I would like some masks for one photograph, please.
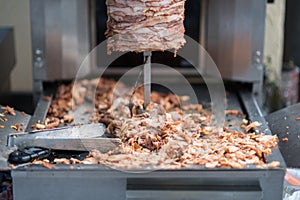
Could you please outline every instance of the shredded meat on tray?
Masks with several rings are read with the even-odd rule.
[[[8,114],[12,116],[16,116],[16,114],[14,108],[7,106],[3,107],[2,106],[2,110],[4,110],[1,114],[2,116],[6,116],[4,115]]]
[[[104,123],[107,127],[107,132],[121,139],[122,143],[113,150],[106,153],[102,153],[97,150],[92,150],[86,159],[76,162],[86,164],[103,164],[114,168],[135,169],[170,169],[186,167],[193,167],[202,166],[208,168],[222,167],[231,168],[242,168],[247,165],[252,164],[263,167],[277,167],[274,164],[270,165],[265,165],[265,156],[271,153],[271,149],[277,145],[278,140],[276,136],[257,134],[256,129],[260,124],[256,122],[250,123],[246,120],[241,119],[241,126],[245,131],[237,131],[224,127],[222,131],[210,125],[211,115],[210,111],[199,105],[188,104],[188,97],[179,97],[173,94],[162,94],[155,92],[152,93],[152,102],[145,109],[143,106],[143,88],[138,88],[132,98],[129,88],[112,80],[104,79],[98,80],[83,80],[76,83],[72,99],[70,94],[73,84],[60,86],[48,112],[48,118],[57,118],[61,123],[71,109],[70,103],[74,102],[77,107],[85,101],[91,101],[93,91],[96,91],[95,100],[95,111],[91,116],[91,122],[96,123]],[[56,160],[60,163],[73,163],[63,160]]]

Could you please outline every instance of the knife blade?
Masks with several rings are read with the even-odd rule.
[[[61,128],[29,132],[17,133],[9,134],[8,136],[7,145],[10,147],[16,146],[20,148],[31,147],[41,147],[51,149],[64,150],[68,150],[89,151],[93,149],[97,149],[102,152],[106,152],[115,148],[120,142],[120,138],[109,138],[104,136],[105,132],[105,126],[102,124],[87,124],[85,125],[76,126],[65,128],[66,127]]]

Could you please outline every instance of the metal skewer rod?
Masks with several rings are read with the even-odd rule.
[[[145,109],[146,107],[150,102],[151,98],[151,57],[152,53],[150,52],[144,52],[144,105]]]

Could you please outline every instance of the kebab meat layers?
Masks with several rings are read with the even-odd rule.
[[[183,22],[184,20],[184,10],[185,0],[106,0],[108,17],[106,34],[107,38],[107,49],[109,54],[113,51],[119,51],[124,52],[131,51],[135,52],[156,51],[175,50],[175,52],[184,45],[185,41],[184,36],[185,31]]]

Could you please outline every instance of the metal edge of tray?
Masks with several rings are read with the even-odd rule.
[[[98,176],[110,178],[168,178],[173,177],[181,178],[188,177],[192,178],[203,177],[212,177],[218,178],[227,176],[228,173],[233,175],[233,177],[267,177],[270,173],[279,171],[284,172],[283,168],[244,168],[240,169],[234,168],[211,168],[211,169],[202,167],[193,169],[169,169],[147,170],[136,170],[116,169],[110,168],[106,166],[100,165],[85,164],[83,169],[83,164],[70,165],[66,165],[60,164],[58,165],[54,165],[54,168],[50,169],[37,165],[33,165],[28,168],[24,167],[13,170],[15,172],[30,172],[30,177],[42,177],[49,176],[49,173],[51,173],[51,177],[63,177],[71,175],[75,177],[80,177],[84,174],[91,177],[97,174]]]
[[[47,113],[48,110],[50,106],[52,98],[53,98],[53,94],[50,93],[46,95],[41,95],[37,103],[34,113],[30,119],[26,128],[25,131],[31,131],[33,130],[32,127],[34,124],[38,123],[38,121],[42,122],[45,120]],[[45,96],[49,97],[49,99],[47,98],[45,98]]]
[[[259,127],[260,131],[267,135],[272,135],[272,134],[262,113],[259,107],[255,98],[251,92],[243,91],[239,91],[240,98],[244,105],[244,109],[245,109],[248,115],[249,120],[253,121],[257,121],[261,123],[261,126]],[[273,161],[279,161],[280,163],[280,167],[284,169],[286,168],[286,164],[278,147],[277,145],[274,149],[273,147],[271,154],[266,156],[267,163],[269,163]]]

